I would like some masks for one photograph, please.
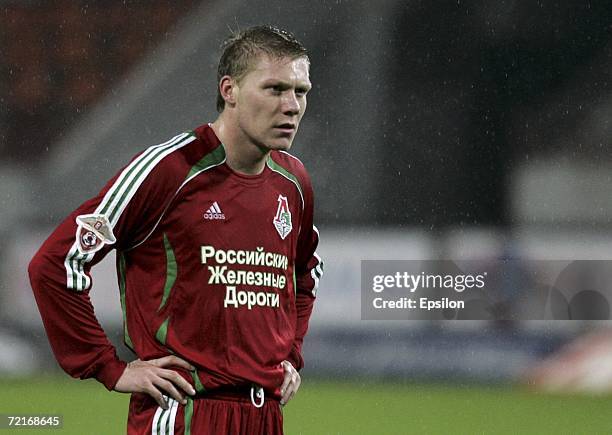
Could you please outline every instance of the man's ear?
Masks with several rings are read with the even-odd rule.
[[[226,105],[233,106],[236,102],[236,96],[237,86],[235,80],[231,77],[225,74],[220,80],[219,84],[219,88],[220,94],[225,101]]]

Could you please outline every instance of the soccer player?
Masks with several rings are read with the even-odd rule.
[[[218,119],[143,151],[113,177],[97,196],[82,204],[51,234],[34,257],[29,268],[32,287],[52,349],[60,365],[73,377],[96,378],[110,390],[132,393],[128,418],[128,434],[282,434],[282,406],[292,398],[300,386],[301,350],[323,265],[315,252],[319,235],[313,224],[313,196],[311,182],[301,162],[288,153],[306,107],[306,96],[310,88],[308,55],[303,45],[287,32],[265,25],[240,31],[226,40],[218,69]],[[95,317],[88,293],[92,284],[89,270],[112,249],[116,249],[119,286],[124,319],[124,342],[138,357],[131,363],[122,362]]]

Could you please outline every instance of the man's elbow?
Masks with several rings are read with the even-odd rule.
[[[34,256],[31,260],[28,266],[28,273],[32,289],[35,292],[40,289],[42,284],[49,279],[49,260],[45,256],[43,251],[39,250]]]
[[[33,284],[40,281],[41,277],[42,263],[42,257],[38,251],[31,260],[28,266],[28,273],[31,283]]]

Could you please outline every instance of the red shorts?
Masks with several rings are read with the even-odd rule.
[[[282,412],[279,401],[272,397],[265,397],[263,407],[257,408],[252,402],[249,390],[244,389],[240,391],[221,391],[205,393],[194,398],[187,398],[187,405],[182,405],[171,398],[167,400],[170,408],[163,410],[148,394],[140,393],[133,393],[130,402],[127,426],[127,435],[177,435],[181,434],[190,435],[253,435],[257,434],[268,435],[283,435],[283,421]]]

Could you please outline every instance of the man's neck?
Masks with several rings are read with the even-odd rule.
[[[211,126],[214,132],[224,146],[226,154],[226,164],[233,170],[237,172],[249,175],[255,175],[259,174],[263,171],[269,152],[264,151],[245,137],[235,128],[230,127],[231,123],[227,122],[222,114]]]

